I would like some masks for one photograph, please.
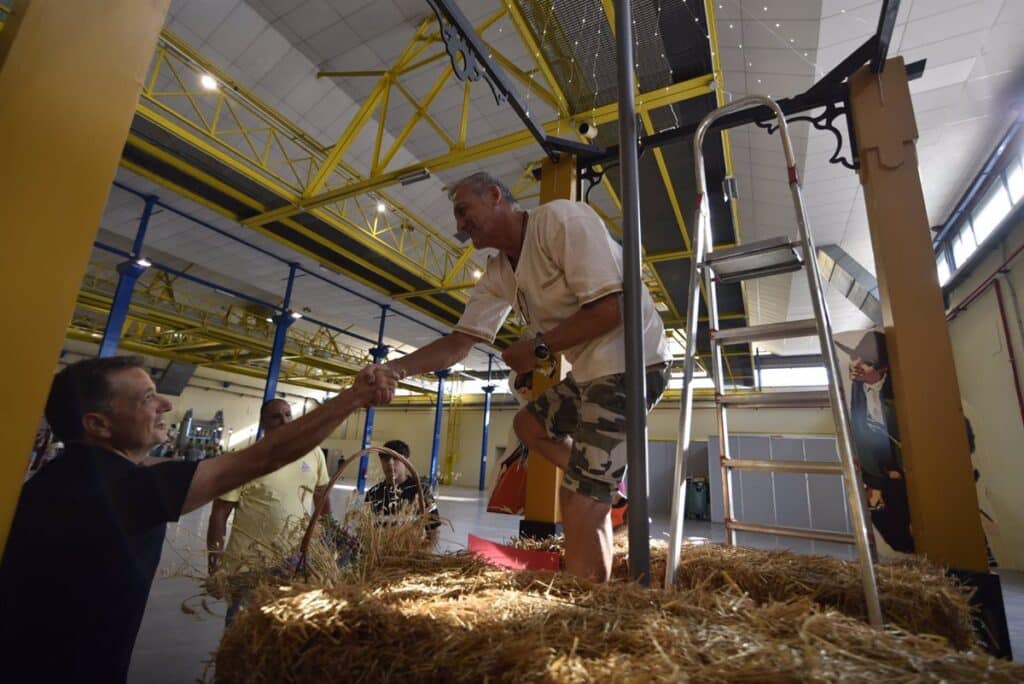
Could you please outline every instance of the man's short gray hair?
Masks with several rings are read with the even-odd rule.
[[[449,187],[448,192],[448,196],[449,200],[453,200],[455,192],[462,187],[469,187],[475,194],[480,195],[488,188],[495,185],[499,190],[503,199],[511,206],[518,206],[518,203],[511,191],[500,179],[485,171],[478,171],[464,177]]]

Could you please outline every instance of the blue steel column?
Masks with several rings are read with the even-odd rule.
[[[120,276],[99,348],[99,357],[108,357],[116,354],[135,283],[148,266],[141,262],[140,255],[149,221],[158,198],[152,195],[145,197],[145,204],[130,256],[130,260],[123,262],[116,267]]]
[[[486,475],[486,470],[489,436],[489,428],[491,413],[491,401],[495,386],[490,384],[493,358],[493,355],[489,354],[488,359],[487,384],[483,389],[485,397],[483,417],[482,442],[479,475],[479,491],[485,491]]]
[[[264,403],[274,398],[276,393],[276,389],[286,342],[288,329],[294,321],[290,308],[290,304],[295,274],[298,264],[292,263],[290,267],[286,289],[281,309],[273,318],[275,325],[275,333],[263,398]]]
[[[385,361],[389,349],[383,344],[386,316],[390,305],[381,305],[382,309],[377,340],[377,346],[370,350],[375,365]],[[362,450],[370,446],[374,424],[375,410],[373,406],[367,407],[362,440]],[[368,454],[363,454],[360,459],[357,480],[357,490],[361,495],[365,492],[369,458]]]
[[[432,489],[437,490],[437,475],[440,447],[444,394],[444,380],[449,376],[450,370],[439,370],[435,374],[438,378],[432,450],[430,465],[430,485]]]

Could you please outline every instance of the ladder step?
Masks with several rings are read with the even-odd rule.
[[[818,328],[816,320],[812,318],[800,320],[723,329],[712,331],[711,335],[713,339],[721,344],[741,344],[756,341],[812,336],[817,334]]]
[[[733,459],[722,459],[722,466],[734,470],[772,472],[784,472],[810,474],[843,474],[841,463],[835,462],[822,462],[787,460],[779,460],[771,461],[765,460]]]
[[[795,271],[803,267],[803,260],[797,249],[799,243],[791,242],[785,235],[743,244],[710,252],[705,259],[706,263],[711,266],[718,281],[723,284]]]
[[[785,407],[809,407],[814,408],[831,406],[828,390],[815,390],[813,391],[762,392],[730,393],[716,396],[716,401],[725,406],[752,408]]]
[[[851,534],[782,526],[767,524],[761,524],[727,520],[725,524],[727,528],[732,530],[808,539],[838,543],[855,544],[855,539]]]

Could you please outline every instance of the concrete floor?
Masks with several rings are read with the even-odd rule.
[[[197,596],[199,589],[192,577],[205,568],[204,546],[209,506],[184,516],[178,524],[169,526],[159,573],[154,583],[136,645],[128,681],[149,684],[188,682],[201,677],[206,669],[222,632],[225,605],[217,600],[206,603],[213,616],[203,609]],[[463,549],[469,532],[491,540],[502,540],[517,535],[518,517],[486,513],[486,503],[477,490],[455,487],[442,487],[438,499],[441,514],[452,523],[442,529],[440,545],[445,552]],[[1001,571],[1001,576],[1014,653],[1017,660],[1024,660],[1024,572]],[[722,525],[687,521],[686,535],[722,541],[724,537]],[[846,557],[848,552],[845,547],[821,543],[798,550]],[[337,485],[332,495],[334,510],[341,510],[352,495],[352,486]],[[663,519],[655,519],[652,525],[652,538],[665,538],[668,523]],[[761,536],[757,546],[775,547],[785,542]],[[182,607],[183,603],[198,614],[188,614]],[[752,545],[753,538],[742,542]]]

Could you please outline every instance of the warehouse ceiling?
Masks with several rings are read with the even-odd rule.
[[[314,278],[298,278],[292,306],[359,337],[333,336],[358,363],[368,359],[368,346],[358,338],[376,338],[381,304],[395,297],[404,318],[389,316],[386,332],[389,346],[413,349],[451,327],[485,258],[456,243],[444,184],[481,167],[499,175],[532,207],[539,188],[531,173],[543,154],[509,107],[499,106],[482,82],[468,86],[452,77],[432,12],[423,0],[174,0],[140,102],[118,178],[128,188],[157,195],[172,206],[346,285],[348,293]],[[737,1],[708,3],[718,20],[708,27],[704,4],[695,0],[634,1],[642,126],[649,134],[697,119],[719,98],[758,92],[784,97],[803,90],[873,32],[880,2]],[[941,221],[1002,123],[998,105],[1002,86],[1023,52],[1008,26],[1021,25],[1020,3],[904,0],[890,53],[929,59],[927,76],[912,86],[922,130],[922,175],[933,223]],[[547,122],[549,133],[570,137],[582,121],[598,124],[598,144],[616,143],[614,40],[608,17],[612,3],[600,0],[548,2],[479,0],[459,3],[500,66],[513,78],[536,121]],[[688,141],[643,155],[641,173],[646,280],[670,326],[682,324],[694,190]],[[733,163],[740,187],[738,224],[716,197],[714,234],[721,245],[791,231],[792,222],[776,138],[742,128],[707,145],[712,193]],[[260,300],[280,303],[288,266],[168,212],[154,215],[146,251]],[[813,230],[819,243],[838,242],[873,272],[862,201],[855,174],[827,163],[832,135],[795,126]],[[809,301],[791,277],[781,276],[723,294],[726,326],[807,316]],[[143,201],[115,188],[102,225],[104,236],[124,250],[133,236]],[[619,230],[618,177],[613,167],[589,199],[614,232]],[[343,376],[346,368],[311,366],[297,353],[295,372],[317,387]],[[864,327],[862,315],[840,297],[830,297],[838,329]],[[728,359],[735,382],[751,381],[750,349]],[[239,306],[235,298],[207,290],[203,301],[214,312]],[[240,344],[223,352],[259,369],[260,357]],[[763,348],[787,354],[807,351],[807,345],[780,344]],[[301,321],[293,329],[310,337],[330,332]],[[488,360],[482,345],[466,366],[484,369]],[[511,320],[499,338],[499,347],[519,335]],[[218,90],[206,90],[200,81],[205,73],[217,78]],[[401,184],[425,168],[431,173],[426,180]],[[109,271],[112,262],[96,258],[94,268]],[[940,152],[949,163],[930,165]],[[710,46],[717,30],[719,54]],[[266,335],[252,328],[248,340]]]

